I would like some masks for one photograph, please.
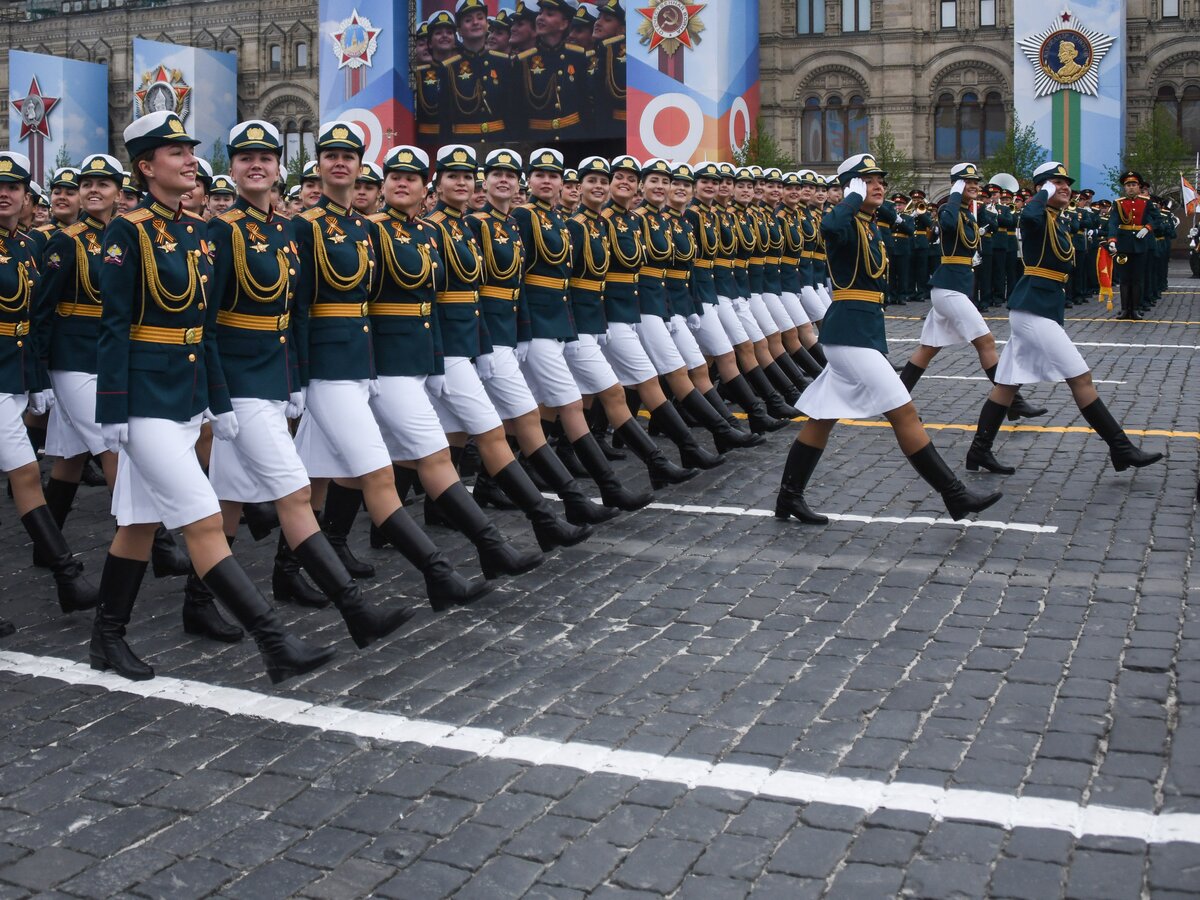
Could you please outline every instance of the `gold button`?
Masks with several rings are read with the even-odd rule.
[[[207,283],[208,279],[208,275],[202,275],[201,278],[201,283]]]
[[[474,314],[476,317],[480,316],[480,314],[479,310],[475,310]]]
[[[433,269],[437,269],[439,266],[439,264],[435,262],[431,264]]]
[[[277,231],[281,231],[283,230],[283,226],[281,224],[277,224],[276,227]]]
[[[206,307],[206,304],[202,302],[198,304],[198,308],[203,311]]]
[[[189,233],[189,234],[193,232],[193,228],[190,224],[186,228],[187,233]]]
[[[431,327],[430,323],[425,321],[424,326],[426,329],[430,329]]]
[[[189,362],[193,362],[193,364],[196,360],[196,355],[194,354],[189,354],[188,359]]]
[[[279,338],[279,342],[282,344],[286,344],[286,336],[281,335]]]
[[[362,330],[366,333],[369,332],[369,326],[364,325]]]
[[[362,222],[360,219],[355,219],[353,223],[357,226],[361,226]]]
[[[23,348],[23,341],[18,340],[15,345],[19,348]]]
[[[514,304],[513,307],[512,306],[514,312],[517,312],[518,310],[518,306]]]
[[[296,273],[295,269],[293,268],[289,268],[289,275],[295,275]]]

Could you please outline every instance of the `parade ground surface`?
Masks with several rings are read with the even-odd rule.
[[[844,423],[835,432],[807,498],[833,521],[824,528],[777,522],[770,513],[793,427],[612,523],[471,607],[437,616],[424,603],[420,578],[397,554],[368,548],[365,516],[353,536],[355,550],[380,570],[365,586],[373,602],[421,607],[411,624],[377,646],[357,653],[333,610],[282,609],[294,633],[339,646],[328,668],[272,689],[251,640],[230,646],[188,639],[179,624],[183,579],[147,580],[128,637],[159,677],[136,685],[87,667],[90,614],[59,615],[49,573],[31,567],[28,542],[10,505],[3,515],[3,611],[21,630],[0,644],[0,896],[280,897],[511,898],[969,897],[1194,898],[1200,893],[1200,621],[1193,535],[1200,423],[1200,287],[1176,261],[1169,291],[1145,322],[1118,322],[1098,304],[1068,310],[1066,327],[1093,368],[1101,396],[1142,447],[1166,453],[1166,463],[1117,475],[1062,385],[1026,389],[1050,414],[1001,432],[996,456],[1019,467],[1016,475],[963,474],[971,486],[1002,487],[1005,497],[976,521],[955,524],[906,462],[882,421]],[[916,403],[936,444],[959,473],[988,386],[970,349],[944,351],[916,388]],[[65,532],[97,579],[112,530],[104,489],[83,488]],[[926,304],[888,309],[892,361],[901,364],[916,345]],[[269,585],[274,540],[253,544],[244,530],[235,548],[261,586]],[[464,538],[432,531],[465,571],[479,571]],[[500,526],[524,544],[533,541],[522,519],[504,512]],[[1003,310],[989,313],[998,342],[1009,334]],[[644,470],[627,460],[618,471],[644,487]]]

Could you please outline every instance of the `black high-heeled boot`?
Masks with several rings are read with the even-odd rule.
[[[768,414],[773,417],[787,421],[791,421],[801,415],[800,411],[788,403],[778,391],[774,388],[765,372],[760,365],[744,373],[744,377],[754,392],[765,403]]]
[[[526,474],[518,462],[513,461],[493,477],[506,493],[518,506],[531,523],[539,545],[543,551],[549,551],[557,547],[572,546],[585,540],[593,534],[590,526],[573,526],[558,517]]]
[[[527,458],[541,477],[560,498],[564,503],[565,516],[568,522],[574,525],[585,525],[598,524],[610,520],[618,515],[617,511],[593,503],[582,490],[580,485],[570,473],[558,454],[550,449],[549,444],[545,444]]]
[[[576,454],[599,489],[603,506],[626,511],[635,511],[643,508],[653,501],[653,494],[649,492],[636,492],[625,487],[604,455],[602,450],[589,433],[574,442]],[[589,499],[588,503],[594,507]]]
[[[1133,445],[1121,426],[1110,413],[1102,400],[1098,398],[1080,411],[1084,418],[1093,429],[1110,446],[1110,456],[1114,469],[1119,472],[1131,467],[1140,468],[1160,461],[1163,457],[1163,453],[1148,453]]]
[[[84,576],[84,565],[73,556],[48,507],[42,504],[21,517],[22,523],[33,541],[36,552],[46,561],[55,581],[60,609],[65,613],[95,608],[99,597],[98,588]]]
[[[342,616],[348,631],[356,646],[364,648],[395,631],[412,617],[413,612],[407,609],[379,610],[367,606],[363,600],[359,587],[342,564],[334,549],[322,532],[316,532],[296,547],[294,553],[300,563],[332,601]]]
[[[904,366],[899,374],[900,380],[910,394],[911,395],[916,384],[927,370],[909,361]]]
[[[254,638],[272,684],[315,670],[324,665],[336,655],[336,648],[314,646],[286,632],[276,612],[233,556],[227,556],[204,574],[203,580],[215,596]]]
[[[981,467],[992,473],[1009,475],[1015,473],[1016,468],[999,463],[992,451],[994,441],[1007,411],[1005,407],[989,399],[983,405],[979,418],[976,433],[967,454],[965,466],[970,471],[978,471]]]
[[[719,453],[711,453],[700,446],[672,404],[668,401],[655,408],[651,413],[651,421],[657,424],[659,428],[679,449],[683,466],[690,468],[711,469],[723,464],[726,458]]]
[[[484,578],[493,579],[502,575],[519,575],[532,570],[544,561],[543,554],[535,550],[522,550],[513,545],[493,523],[460,482],[451,485],[434,501],[457,530],[469,538],[477,550]]]
[[[627,454],[611,445],[608,438],[609,422],[603,403],[599,399],[595,399],[590,408],[586,410],[586,414],[591,432],[607,459],[611,461],[619,461],[627,458]]]
[[[804,499],[804,491],[823,453],[823,448],[813,447],[796,440],[792,444],[787,458],[775,507],[775,518],[783,520],[793,517],[805,524],[823,525],[828,523],[828,518],[811,510]]]
[[[101,600],[96,612],[89,649],[90,668],[101,671],[111,670],[122,677],[132,680],[147,680],[154,677],[153,669],[134,654],[124,639],[134,603],[148,565],[148,561],[132,560],[110,554],[106,558],[101,578]]]
[[[822,345],[818,342],[808,348],[808,352],[822,369],[828,365],[828,361]]]
[[[698,422],[712,434],[718,452],[722,453],[737,449],[758,446],[766,442],[764,437],[732,427],[696,388],[683,399],[682,404]]]
[[[274,502],[267,502],[263,503],[244,503],[242,509],[242,516],[253,540],[258,541],[266,537],[280,525],[277,511]]]
[[[213,594],[199,577],[193,568],[186,578],[182,611],[182,621],[184,632],[189,635],[208,638],[226,643],[237,643],[245,636],[243,630],[225,620],[214,602]],[[226,539],[231,548],[235,539],[227,535]]]
[[[346,568],[355,579],[375,577],[375,567],[356,558],[348,546],[348,536],[358,512],[362,506],[362,494],[359,490],[343,487],[332,480],[328,485],[324,509],[320,522],[321,528],[328,538]]]
[[[50,477],[43,490],[46,506],[60,531],[62,530],[79,487],[79,483],[66,481]],[[50,561],[39,553],[39,546],[35,543],[33,551],[33,565],[42,568],[49,568]]]
[[[751,433],[763,434],[780,430],[788,425],[788,420],[778,419],[769,414],[763,401],[756,395],[743,375],[739,375],[724,384],[723,389],[730,400],[742,408],[747,415]]]
[[[424,577],[430,606],[436,611],[443,611],[455,605],[467,605],[490,591],[493,587],[487,582],[472,582],[460,575],[445,556],[402,507],[379,525],[380,530],[401,553]]]
[[[790,355],[793,360],[808,377],[815,380],[823,370],[824,366],[811,354],[809,350],[802,346]],[[820,345],[814,345],[815,350]]]
[[[621,437],[624,444],[646,465],[652,488],[658,490],[670,485],[686,482],[697,476],[700,470],[695,468],[683,468],[670,461],[659,447],[634,418],[630,418],[616,429],[615,433]]]
[[[981,512],[995,503],[1004,496],[1000,492],[982,493],[970,490],[951,471],[931,442],[917,452],[907,457],[920,476],[940,494],[952,518],[957,521],[962,519],[973,513]]]
[[[190,558],[185,548],[179,545],[170,532],[160,524],[155,533],[151,556],[151,568],[155,577],[185,576],[192,571]]]
[[[309,584],[301,570],[302,562],[288,543],[281,528],[279,536],[272,575],[272,586],[273,596],[276,602],[310,608],[324,608],[330,605],[330,599],[325,593]]]
[[[793,406],[800,396],[802,390],[792,382],[775,361],[768,365],[759,367],[774,388],[784,399],[786,403]]]
[[[798,390],[802,392],[812,384],[812,379],[805,374],[791,356],[784,352],[777,357],[774,364],[779,367]]]

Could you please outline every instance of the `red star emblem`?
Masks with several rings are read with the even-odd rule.
[[[652,34],[649,49],[651,52],[667,39],[674,39],[690,49],[695,49],[687,26],[691,19],[702,11],[707,4],[672,3],[664,7],[653,6],[637,8],[638,12],[651,22]],[[687,12],[682,22],[678,21],[681,6]]]
[[[20,99],[11,99],[11,104],[17,111],[21,119],[21,127],[18,140],[23,140],[31,133],[35,132],[49,139],[51,136],[49,128],[49,114],[61,99],[42,95],[36,74],[25,97]]]
[[[1070,11],[1065,11],[1061,14],[1061,18],[1064,23],[1069,23],[1072,17]]]
[[[355,8],[350,19],[340,32],[335,32],[333,37],[340,49],[339,58],[339,68],[354,59],[364,59],[369,63],[370,59],[367,53],[367,49],[372,41],[379,34],[381,29],[372,27],[369,20],[360,20]],[[348,33],[351,37],[349,42],[345,39]]]
[[[150,82],[145,82],[145,87],[135,91],[140,107],[145,110],[144,100],[152,85],[158,83],[164,83],[170,87],[176,98],[175,107],[171,112],[182,110],[184,102],[193,88],[182,82],[173,82],[170,71],[161,63],[157,68]]]

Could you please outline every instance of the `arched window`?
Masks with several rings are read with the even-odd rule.
[[[935,110],[935,158],[942,160],[965,160],[979,162],[997,152],[1003,144],[1006,136],[1005,110],[999,92],[989,92],[983,102],[975,92],[967,92],[957,104],[950,92],[939,95]]]
[[[1194,150],[1200,150],[1200,85],[1187,85],[1180,96],[1172,86],[1163,86],[1158,91],[1155,100],[1155,109],[1166,117],[1175,127],[1179,135]]]
[[[805,102],[802,118],[801,135],[802,156],[806,162],[840,162],[848,156],[869,151],[869,121],[864,99],[861,95],[853,95],[846,101],[839,95],[831,95],[822,103],[818,97],[809,97]]]
[[[307,42],[301,41],[295,45],[296,59],[296,65],[298,69],[307,69],[309,64],[309,50]]]
[[[282,49],[280,45],[276,44],[272,44],[269,48],[269,70],[272,72],[278,72],[281,70],[282,58]]]

